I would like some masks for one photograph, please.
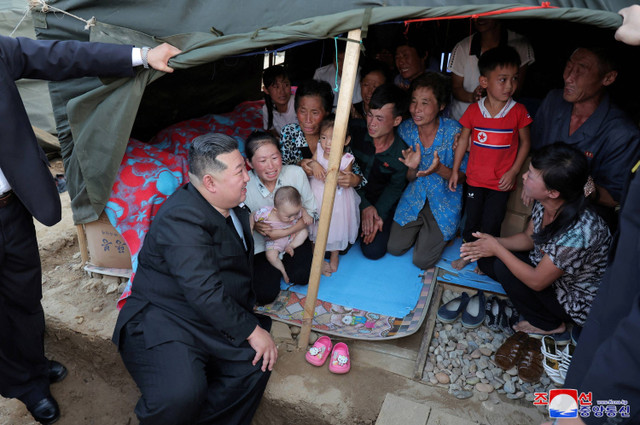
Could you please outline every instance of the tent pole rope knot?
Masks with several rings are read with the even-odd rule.
[[[91,17],[88,21],[78,16],[61,9],[57,8],[46,3],[45,0],[29,0],[29,10],[37,9],[39,8],[42,13],[59,12],[74,18],[80,21],[85,23],[84,29],[87,30],[96,25],[96,17]]]

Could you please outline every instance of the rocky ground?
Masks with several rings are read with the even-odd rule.
[[[502,370],[493,361],[494,354],[508,336],[501,332],[494,332],[483,325],[475,329],[466,329],[459,320],[450,324],[436,322],[434,334],[429,347],[429,353],[423,377],[432,384],[448,388],[448,393],[459,399],[465,399],[473,397],[486,405],[499,402],[498,393],[510,400],[523,400],[530,406],[534,399],[534,392],[547,392],[557,386],[543,373],[539,382],[533,384],[522,381],[519,377],[515,367],[507,371]],[[460,295],[447,289],[443,294],[443,304]],[[546,412],[546,407],[540,407],[541,411]]]

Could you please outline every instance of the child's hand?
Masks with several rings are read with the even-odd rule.
[[[326,177],[326,172],[324,168],[316,161],[312,161],[308,164],[313,176],[314,177],[319,180],[324,181]]]
[[[313,219],[303,207],[302,217],[302,221],[305,223],[303,224],[308,225],[306,226],[313,224]]]
[[[449,179],[449,185],[448,183],[449,189],[450,191],[455,192],[457,188],[458,180],[458,175],[457,170],[453,170],[451,177]]]
[[[412,147],[408,147],[407,149],[402,150],[402,158],[399,158],[400,163],[401,162],[409,168],[413,169],[417,169],[419,167],[421,159],[421,151],[420,147],[417,142],[416,145]]]
[[[511,190],[514,186],[516,181],[517,171],[513,170],[509,170],[502,176],[499,182],[498,188],[502,191],[507,191]]]

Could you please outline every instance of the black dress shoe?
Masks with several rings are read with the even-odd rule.
[[[57,361],[49,360],[49,379],[50,383],[56,383],[62,381],[67,375],[67,368]]]
[[[60,417],[60,412],[59,407],[56,401],[52,396],[48,396],[38,402],[34,405],[28,408],[28,409],[36,421],[44,425],[49,425],[55,423]]]

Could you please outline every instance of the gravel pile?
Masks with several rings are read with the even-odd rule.
[[[496,394],[502,394],[511,400],[521,400],[531,406],[536,392],[547,392],[556,386],[544,373],[538,383],[525,383],[518,377],[516,367],[506,372],[493,363],[494,353],[503,343],[508,336],[501,332],[495,333],[483,325],[475,329],[466,329],[459,320],[450,324],[436,323],[423,376],[423,379],[435,385],[448,387],[449,393],[460,399],[475,397],[489,408],[491,404],[497,404],[502,399]],[[450,290],[444,290],[442,304],[460,295]],[[546,411],[546,406],[540,406]]]

